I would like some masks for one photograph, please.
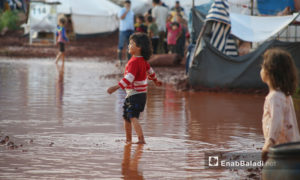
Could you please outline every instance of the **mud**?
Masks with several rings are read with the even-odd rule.
[[[66,57],[80,57],[78,58],[87,57],[99,57],[111,60],[117,58],[116,54],[117,48],[118,36],[118,32],[116,32],[107,35],[91,37],[83,38],[79,38],[75,40],[71,40],[70,43],[66,43]],[[4,36],[0,36],[0,56],[13,57],[20,57],[24,58],[25,57],[29,58],[38,57],[55,57],[58,51],[58,47],[54,45],[44,42],[37,44],[39,45],[32,44],[34,45],[29,45],[29,40],[28,36],[23,36],[22,31],[21,30],[17,31],[13,31],[8,33]]]
[[[119,82],[120,69],[113,63],[96,59],[82,61],[74,60],[66,62],[64,67],[60,65],[56,66],[52,59],[0,59],[0,81],[1,85],[0,100],[0,133],[1,137],[10,136],[9,140],[20,147],[13,149],[7,148],[7,144],[0,145],[1,156],[0,161],[0,179],[74,179],[74,177],[81,179],[190,179],[245,179],[249,177],[260,176],[258,171],[254,170],[205,169],[205,153],[215,151],[238,152],[242,151],[251,152],[259,152],[263,144],[263,137],[261,127],[261,119],[264,96],[252,94],[218,93],[210,92],[189,92],[175,91],[173,85],[165,84],[160,88],[154,87],[150,82],[146,108],[140,117],[140,122],[144,132],[147,144],[143,146],[133,145],[129,146],[125,145],[125,139],[122,116],[122,107],[125,95],[124,91],[119,90],[111,96],[106,93],[106,88]],[[297,116],[299,112],[299,102],[295,101]],[[133,142],[138,138],[134,134]]]

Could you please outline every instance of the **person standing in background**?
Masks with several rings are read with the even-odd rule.
[[[158,49],[158,53],[165,53],[164,45],[164,41],[166,33],[166,23],[168,16],[168,9],[160,4],[160,0],[153,0],[153,3],[152,16],[155,20],[156,23],[158,27],[159,35]]]
[[[144,16],[140,15],[139,14],[136,18],[135,28],[135,32],[147,33],[147,26],[145,24],[145,20]]]
[[[153,52],[153,54],[157,54],[157,47],[159,39],[158,28],[155,22],[153,22],[153,19],[151,15],[147,17],[148,31],[148,35],[151,40],[152,44]]]
[[[185,20],[180,13],[177,13],[176,15],[176,19],[179,24],[180,24],[182,32],[180,36],[177,41],[176,49],[177,55],[178,53],[181,57],[182,58],[184,57],[185,49],[186,39],[188,39],[189,35],[187,22]]]
[[[170,20],[167,24],[168,33],[167,38],[168,48],[169,54],[173,54],[177,53],[176,51],[177,43],[179,42],[177,42],[182,33],[181,27],[179,23],[177,22],[173,22],[173,24]]]
[[[120,62],[120,64],[121,66],[123,61],[122,58],[122,52],[125,42],[127,47],[129,43],[129,39],[130,35],[134,33],[135,28],[134,27],[134,13],[131,9],[131,2],[130,0],[126,0],[124,6],[120,11],[118,14],[118,16],[120,20],[119,34],[118,51],[118,58]],[[127,55],[127,59],[130,59],[130,56],[128,52]]]
[[[180,6],[180,4],[179,0],[176,0],[175,6],[171,8],[171,10],[170,14],[171,14],[173,18],[172,17],[172,21],[177,21],[178,23],[178,20],[176,18],[178,13],[183,17],[185,17],[184,8]]]

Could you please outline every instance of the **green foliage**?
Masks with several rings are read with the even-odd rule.
[[[15,30],[19,27],[17,25],[19,18],[18,13],[17,11],[13,11],[7,10],[9,11],[1,12],[0,13],[0,32],[1,32],[3,28],[7,27],[10,30]]]
[[[296,91],[293,96],[295,98],[300,99],[300,87],[297,87]]]

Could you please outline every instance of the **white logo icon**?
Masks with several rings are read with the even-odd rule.
[[[218,156],[209,156],[208,162],[209,166],[215,166],[213,167],[218,166]]]

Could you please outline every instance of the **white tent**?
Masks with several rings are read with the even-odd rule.
[[[151,8],[152,8],[152,0],[131,0],[131,2],[132,10],[133,10],[135,14],[143,14]],[[189,14],[191,7],[192,9],[193,0],[180,0],[180,4],[185,10],[185,14]],[[162,0],[162,2],[166,4],[170,9],[175,6],[175,4],[176,0]],[[211,1],[212,0],[195,0],[195,6],[201,5],[207,3]]]
[[[58,6],[57,9],[58,13],[63,14],[71,14],[71,8],[72,10],[71,5],[71,4],[70,0],[58,0],[58,1],[62,4]],[[55,0],[51,0],[54,1],[57,1]],[[48,0],[48,1],[52,1],[50,0]]]
[[[62,4],[57,7],[58,14],[71,14],[75,33],[81,35],[97,34],[111,32],[116,31],[119,26],[119,21],[117,15],[121,7],[113,3],[108,0],[84,0],[86,1],[78,0],[57,0]],[[56,0],[47,0],[48,2],[54,1],[58,1]]]
[[[179,1],[181,6],[182,7],[183,7],[185,11],[185,14],[188,15],[191,9],[193,4],[193,0],[181,0]],[[175,6],[176,0],[162,0],[162,2],[164,2],[170,9]],[[212,0],[194,0],[195,6],[197,6],[208,3]]]
[[[151,8],[152,8],[152,3],[149,2],[149,0],[131,0],[131,7],[132,11],[136,14],[134,15],[141,14],[143,15],[146,12]]]

